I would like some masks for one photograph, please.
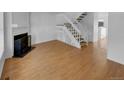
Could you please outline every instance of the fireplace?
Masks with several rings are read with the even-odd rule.
[[[21,34],[14,36],[14,57],[22,57],[27,53],[28,53],[29,50],[30,52],[31,48],[31,35],[28,35],[28,33],[24,33],[22,34]]]

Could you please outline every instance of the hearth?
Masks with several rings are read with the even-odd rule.
[[[24,33],[22,34],[21,34],[14,36],[14,57],[22,57],[31,50],[31,35],[28,35],[28,33]]]

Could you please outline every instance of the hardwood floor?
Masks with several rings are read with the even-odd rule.
[[[21,58],[15,58],[7,59],[5,63],[3,72],[2,77],[2,79],[21,80],[46,80],[74,80],[93,79],[91,80],[98,79],[102,80],[105,79],[124,79],[124,65],[123,65],[107,60],[106,57],[105,42],[103,41],[99,43],[95,43],[95,44],[90,43],[89,46],[83,47],[82,49],[78,49],[58,41],[52,41],[36,45],[36,48],[26,55],[25,57]]]

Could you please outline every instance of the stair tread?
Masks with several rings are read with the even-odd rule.
[[[82,18],[77,18],[77,20],[82,20]]]
[[[87,15],[86,11],[85,13],[80,14],[82,15]]]
[[[79,18],[83,18],[85,17],[81,15],[80,17],[79,15]]]
[[[82,43],[86,43],[86,41],[82,40],[84,41],[79,42]]]
[[[81,41],[83,42],[80,42],[81,47],[82,46],[87,45],[87,42],[85,41]]]

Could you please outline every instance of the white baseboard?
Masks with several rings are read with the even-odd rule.
[[[38,41],[33,44],[31,45],[33,45],[46,42],[56,40],[58,39],[48,39],[50,40],[46,40]]]
[[[115,62],[120,64],[124,65],[124,62],[121,60],[116,58],[108,57],[107,58],[107,59]]]

